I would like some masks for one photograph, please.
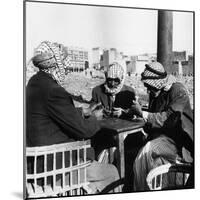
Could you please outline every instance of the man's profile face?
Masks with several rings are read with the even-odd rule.
[[[106,83],[107,81],[107,86],[111,89],[117,88],[117,87],[120,83],[120,79],[118,78],[107,78]]]
[[[161,90],[155,88],[149,85],[144,83],[144,85],[147,89],[147,93],[151,95],[151,96],[155,98],[159,95]]]

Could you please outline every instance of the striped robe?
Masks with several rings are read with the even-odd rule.
[[[144,191],[149,190],[146,181],[147,174],[154,168],[163,164],[172,163],[176,162],[176,160],[183,160],[188,162],[192,162],[193,153],[194,149],[193,140],[193,116],[191,108],[188,94],[184,86],[180,83],[174,83],[171,88],[167,91],[162,91],[157,98],[150,97],[149,102],[149,112],[147,125],[145,130],[148,134],[148,141],[145,145],[139,152],[137,156],[133,165],[134,177],[134,191]]]
[[[181,159],[179,155],[178,156],[178,151],[175,144],[173,140],[168,137],[164,135],[162,135],[156,139],[153,140],[148,142],[147,143],[140,151],[136,159],[133,167],[134,173],[134,191],[144,191],[149,190],[149,189],[146,182],[146,178],[150,170],[155,168],[163,164],[171,163],[175,163],[176,161]]]

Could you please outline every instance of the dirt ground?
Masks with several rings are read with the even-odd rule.
[[[101,77],[87,77],[82,74],[81,75],[77,74],[68,74],[65,81],[64,88],[70,93],[77,96],[81,95],[84,99],[89,100],[91,99],[92,89],[96,86],[103,83],[105,81],[104,80],[101,75]],[[140,81],[140,77],[138,76],[127,76],[125,82],[125,84],[134,88],[139,99],[142,103],[142,104],[146,104],[148,102],[148,98],[145,87],[144,87],[142,82]],[[177,80],[185,85],[188,91],[192,108],[193,106],[193,97],[194,93],[193,86],[193,78],[192,76],[190,76],[185,77],[177,77]]]
[[[85,99],[89,101],[91,99],[92,89],[96,86],[103,83],[104,81],[104,76],[103,72],[97,71],[94,74],[94,70],[92,76],[88,73],[84,72],[80,73],[69,73],[66,77],[65,83],[64,84],[64,88],[70,93],[76,96],[80,95]],[[139,98],[139,100],[143,105],[147,104],[148,100],[148,96],[147,95],[146,90],[143,84],[140,80],[140,76],[130,75],[132,76],[126,76],[125,83],[125,84],[134,88],[136,92],[136,94]],[[179,76],[181,77],[176,77],[178,81],[184,84],[188,91],[192,108],[193,108],[193,99],[194,91],[193,76],[182,76],[184,77]],[[31,65],[27,67],[26,76],[26,84],[30,78],[33,74],[37,73],[38,69],[33,66],[31,62],[30,64]],[[74,102],[76,106],[88,106],[84,104],[79,104],[78,102]]]

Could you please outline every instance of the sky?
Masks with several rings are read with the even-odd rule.
[[[61,43],[67,46],[83,47],[90,52],[93,47],[109,48],[114,47],[128,55],[136,55],[144,53],[156,53],[157,49],[157,10],[135,9],[88,6],[61,4],[54,4],[27,2],[26,11],[26,59],[27,61],[32,57],[35,46],[36,47],[44,40]],[[173,12],[173,50],[179,51],[186,50],[192,53],[193,47],[193,14],[189,12]]]

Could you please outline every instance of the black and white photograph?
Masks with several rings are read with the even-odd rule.
[[[24,117],[24,199],[30,199],[79,196],[96,196],[121,194],[154,192],[170,190],[191,190],[195,188],[194,114],[195,110],[194,96],[195,54],[195,38],[194,30],[195,12],[190,10],[180,10],[132,7],[63,2],[27,1],[23,4],[24,24]]]

